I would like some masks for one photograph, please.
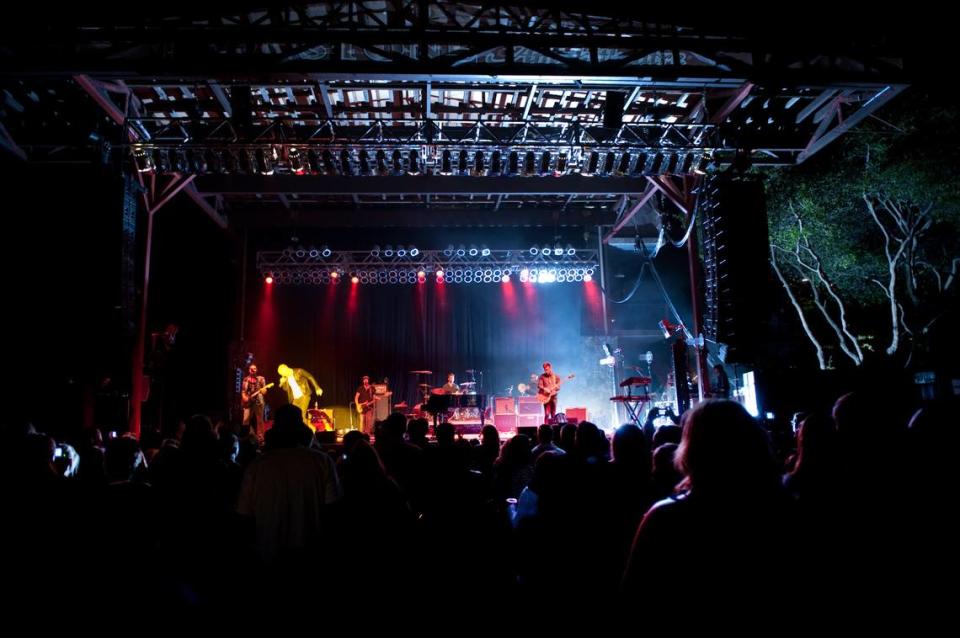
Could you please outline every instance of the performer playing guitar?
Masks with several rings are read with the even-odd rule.
[[[373,408],[375,400],[374,388],[370,383],[369,376],[364,375],[362,378],[362,383],[357,389],[355,394],[354,401],[357,411],[362,417],[362,432],[369,434],[374,434],[374,412]]]
[[[562,379],[554,373],[550,362],[543,362],[544,373],[539,376],[538,381],[538,401],[544,405],[544,418],[545,422],[555,422],[556,411],[557,395],[561,384],[566,380],[574,378],[574,374],[569,375],[566,379]]]
[[[275,384],[266,384],[264,377],[259,375],[256,364],[251,363],[248,368],[248,375],[244,378],[241,388],[241,404],[243,411],[243,424],[248,425],[255,434],[260,435],[264,416],[264,392]]]

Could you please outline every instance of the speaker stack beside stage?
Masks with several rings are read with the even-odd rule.
[[[517,418],[515,402],[513,397],[495,397],[494,402],[494,424],[499,433],[515,433],[517,426]]]
[[[543,423],[543,407],[536,397],[528,397],[524,396],[517,399],[517,423],[518,433],[520,428],[527,427],[537,427]]]

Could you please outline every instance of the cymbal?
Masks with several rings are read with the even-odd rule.
[[[638,386],[643,386],[650,385],[652,380],[648,377],[641,377],[635,376],[627,379],[623,381],[619,384],[619,387]]]
[[[433,388],[430,392],[435,395],[442,395],[447,393],[442,389],[444,388]]]
[[[461,383],[458,385],[462,387],[465,386],[475,386],[477,382],[473,381],[466,381]]]
[[[433,374],[433,372],[428,370],[414,370],[409,372],[412,374],[424,374],[426,375]]]

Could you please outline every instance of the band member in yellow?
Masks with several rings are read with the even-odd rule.
[[[281,363],[277,370],[281,377],[279,386],[286,390],[288,401],[299,408],[304,419],[312,398],[311,389],[316,397],[321,396],[323,391],[309,372],[300,368],[293,368]]]

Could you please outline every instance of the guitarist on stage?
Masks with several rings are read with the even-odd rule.
[[[259,375],[256,364],[251,363],[248,368],[248,374],[243,380],[241,388],[241,397],[243,412],[243,424],[250,426],[252,432],[258,435],[262,434],[262,425],[264,417],[264,392],[267,387],[265,378]]]
[[[538,397],[543,404],[544,410],[544,423],[552,423],[556,417],[557,395],[561,381],[560,377],[554,373],[550,362],[543,362],[544,373],[539,376],[537,385],[538,389]]]
[[[370,383],[370,377],[365,375],[362,378],[362,384],[357,388],[354,399],[355,407],[362,417],[362,432],[370,435],[374,435],[374,405],[375,399],[374,392],[374,388]]]

